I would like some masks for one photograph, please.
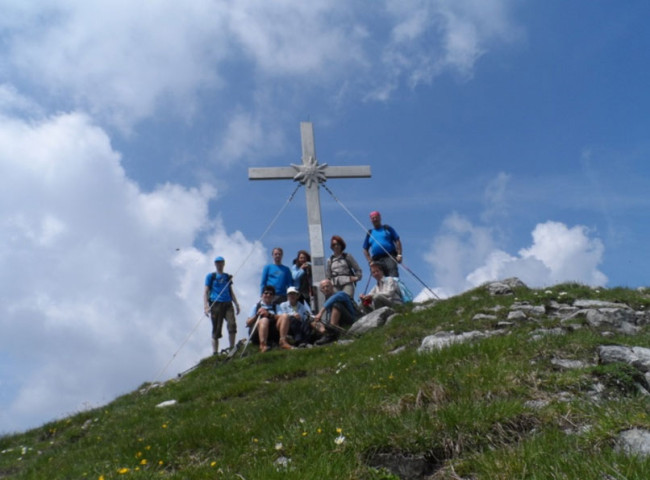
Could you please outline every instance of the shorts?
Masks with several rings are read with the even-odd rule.
[[[236,319],[232,302],[214,302],[211,306],[212,336],[213,339],[218,339],[222,337],[222,328],[224,317],[226,320],[229,334],[236,334],[237,330]]]

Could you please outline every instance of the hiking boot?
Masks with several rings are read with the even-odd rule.
[[[333,342],[337,340],[338,339],[338,335],[332,333],[328,333],[324,335],[313,344],[318,345],[325,345]]]
[[[286,350],[291,350],[295,348],[289,344],[286,340],[280,340],[279,343],[279,348]]]

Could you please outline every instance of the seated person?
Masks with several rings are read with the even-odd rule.
[[[246,323],[249,330],[250,339],[253,343],[258,344],[261,353],[268,351],[269,342],[274,342],[287,337],[289,326],[289,322],[286,317],[281,318],[276,315],[276,306],[273,302],[275,295],[275,288],[272,286],[266,286],[263,290],[261,299],[252,309]]]
[[[371,262],[370,267],[371,275],[377,282],[376,286],[366,295],[360,295],[363,310],[367,312],[386,306],[391,307],[403,304],[399,285],[393,277],[385,277],[383,267],[380,263],[375,262]]]
[[[296,287],[289,287],[287,290],[288,301],[281,303],[278,307],[278,323],[289,323],[289,329],[294,339],[295,344],[302,344],[308,341],[311,334],[311,325],[310,323],[311,311],[308,305],[299,301],[300,297],[300,293]],[[280,348],[287,349],[292,348],[287,341],[288,340],[280,334],[279,343]]]
[[[355,322],[358,316],[357,310],[351,297],[343,291],[336,292],[330,279],[325,279],[320,282],[319,287],[326,299],[321,310],[315,315],[312,324],[312,328],[324,335],[314,343],[318,345],[323,345],[337,340],[342,329],[343,325],[349,326]]]

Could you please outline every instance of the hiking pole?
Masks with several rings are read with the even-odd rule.
[[[367,293],[368,287],[369,287],[370,279],[373,277],[369,275],[369,277],[367,281],[366,285],[364,289],[364,295],[368,294]]]
[[[409,268],[403,263],[402,263],[397,264],[401,266],[417,280],[432,294],[434,298],[439,299],[441,298],[426,284]]]
[[[241,358],[243,357],[246,350],[250,342],[252,337],[254,334],[259,322],[261,315],[258,315],[256,319],[255,323],[248,337],[241,354],[240,357]]]
[[[334,332],[345,335],[352,336],[352,334],[347,330],[342,327],[330,323],[326,323],[321,320],[323,319],[320,319],[315,323],[319,323],[323,325],[324,329],[330,331],[330,332]],[[315,317],[311,316],[312,320]]]

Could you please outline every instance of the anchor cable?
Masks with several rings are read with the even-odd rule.
[[[203,315],[202,315],[171,357],[156,376],[151,385],[155,385],[167,370],[176,357],[189,341],[203,321]],[[262,240],[268,233],[288,206],[295,196],[298,190],[303,185],[299,183],[261,235],[254,243],[261,242]],[[254,252],[254,248],[251,248],[250,252],[241,263],[227,283],[219,293],[219,297],[232,283],[232,278],[237,275],[247,262]],[[210,310],[214,303],[213,301],[210,305]]]

